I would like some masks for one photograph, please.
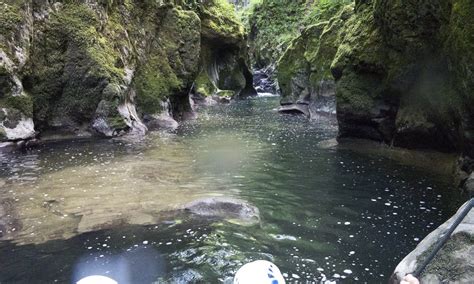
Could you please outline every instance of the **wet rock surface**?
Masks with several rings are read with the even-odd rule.
[[[422,274],[420,278],[421,283],[471,283],[474,278],[474,260],[472,256],[474,255],[474,210],[471,209],[470,213],[464,219],[454,232],[448,241]],[[420,242],[416,249],[409,254],[397,267],[391,278],[390,283],[399,283],[406,274],[413,273],[426,258],[433,248],[436,243],[442,238],[444,233],[448,229],[464,208],[469,205],[469,201],[461,207],[456,215],[439,227]]]
[[[98,1],[76,1],[72,3],[34,3],[30,1],[10,2],[0,4],[1,23],[0,36],[2,40],[0,47],[0,142],[30,139],[39,131],[62,131],[76,136],[86,131],[92,134],[107,137],[115,137],[128,134],[143,135],[149,130],[142,121],[146,116],[150,129],[165,128],[176,128],[176,123],[163,116],[162,102],[171,101],[172,119],[177,120],[194,119],[196,114],[189,107],[189,92],[200,73],[211,78],[215,88],[234,91],[237,96],[245,97],[257,94],[252,86],[252,76],[248,67],[244,28],[231,7],[215,1],[185,3],[181,1],[166,1],[127,4]]]
[[[278,112],[285,114],[298,114],[303,115],[307,117],[310,117],[310,112],[308,104],[287,104],[289,105],[284,105],[278,108]]]
[[[219,198],[207,198],[194,201],[184,206],[184,210],[198,216],[211,217],[226,219],[235,219],[246,222],[253,223],[258,223],[260,219],[259,212],[258,208],[242,200],[229,198]]]
[[[465,182],[464,187],[464,188],[470,196],[474,196],[474,171],[467,179]]]
[[[278,85],[276,81],[275,74],[275,66],[271,65],[267,67],[266,68],[254,70],[253,75],[254,76],[253,83],[258,93],[267,93],[276,94],[278,91]]]

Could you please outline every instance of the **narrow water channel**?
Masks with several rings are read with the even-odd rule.
[[[83,140],[52,143],[24,153],[0,153],[0,272],[0,283],[68,283],[86,274],[105,273],[126,283],[218,283],[233,275],[240,266],[253,260],[268,259],[278,265],[289,283],[302,283],[327,281],[385,283],[397,263],[429,233],[448,218],[462,202],[448,177],[398,163],[379,155],[365,154],[348,149],[320,147],[320,142],[337,137],[337,127],[333,119],[327,118],[312,121],[296,116],[282,116],[273,111],[278,105],[278,97],[266,97],[200,109],[200,119],[184,124],[175,134],[155,133],[140,142],[101,140]],[[195,199],[210,196],[224,196],[242,199],[259,208],[261,220],[259,224],[249,226],[230,221],[189,220],[187,216],[168,213]]]

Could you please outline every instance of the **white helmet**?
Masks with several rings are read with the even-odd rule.
[[[247,264],[240,268],[237,272],[234,278],[234,284],[285,284],[285,281],[280,271],[276,265],[268,261],[263,260],[259,260]]]
[[[77,284],[118,284],[118,282],[110,278],[104,276],[98,275],[92,275],[94,276],[89,276],[78,281]]]

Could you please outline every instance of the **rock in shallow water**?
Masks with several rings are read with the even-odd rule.
[[[474,210],[471,210],[454,232],[451,237],[434,259],[428,266],[420,279],[421,283],[471,283],[474,279]],[[399,283],[406,274],[413,273],[421,264],[433,248],[437,241],[441,239],[444,233],[451,225],[460,214],[464,207],[470,205],[466,203],[461,208],[453,217],[430,234],[406,257],[402,261],[397,267],[389,282],[392,283]]]
[[[207,217],[213,217],[225,219],[236,219],[244,222],[253,224],[258,223],[260,219],[259,212],[258,208],[242,200],[229,198],[209,198],[201,199],[197,200],[185,205],[184,209],[196,215]]]
[[[287,105],[284,105],[279,108],[278,107],[278,112],[286,114],[302,114],[308,117],[310,117],[310,115],[309,106],[306,104],[291,104]]]

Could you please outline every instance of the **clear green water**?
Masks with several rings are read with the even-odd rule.
[[[398,163],[380,156],[359,153],[346,149],[323,149],[319,143],[338,135],[334,121],[326,118],[311,122],[302,117],[281,116],[272,110],[278,105],[278,98],[260,98],[252,100],[202,109],[199,120],[183,125],[176,134],[155,133],[141,142],[93,141],[77,141],[54,143],[24,153],[0,154],[0,229],[3,221],[3,236],[0,240],[0,283],[68,283],[86,274],[104,273],[128,283],[218,283],[233,275],[240,266],[253,260],[267,259],[277,264],[289,283],[300,283],[325,281],[385,283],[396,265],[420,240],[454,213],[463,200],[451,186],[448,178]],[[259,208],[261,215],[260,225],[244,226],[229,222],[191,218],[183,214],[170,213],[192,200],[210,196],[229,196],[245,200]]]

